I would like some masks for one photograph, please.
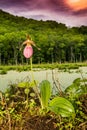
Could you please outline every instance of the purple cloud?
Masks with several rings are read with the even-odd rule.
[[[56,20],[56,21],[64,23],[68,25],[68,26],[72,26],[77,25],[75,26],[83,25],[83,24],[87,25],[87,9],[77,10],[77,11],[72,9],[66,2],[66,0],[0,0],[0,8],[3,10],[13,14],[14,15],[23,16],[28,18],[32,18],[40,20],[40,19],[47,20]]]

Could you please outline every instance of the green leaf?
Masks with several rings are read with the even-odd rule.
[[[18,83],[18,87],[23,88],[25,88],[34,87],[36,83],[37,84],[39,82],[35,81],[32,81],[30,82],[22,82]]]
[[[74,80],[72,84],[65,89],[65,93],[72,97],[72,98],[77,97],[83,93],[87,92],[86,91],[86,86],[85,88],[86,84],[85,80],[86,82],[86,80],[78,78]],[[85,82],[85,83],[84,84],[84,82]]]
[[[29,86],[32,87],[36,86],[37,83],[38,85],[38,81],[34,80],[34,81],[29,82]]]
[[[73,105],[70,103],[72,102],[70,102],[66,99],[62,97],[55,97],[54,100],[53,98],[49,104],[49,110],[50,110],[56,114],[59,114],[63,117],[68,117],[73,115],[74,113],[75,115],[75,111]]]
[[[40,87],[41,101],[42,107],[43,109],[47,107],[48,106],[48,102],[51,96],[51,86],[49,81],[47,80],[45,80],[40,83]]]
[[[25,88],[29,86],[29,83],[27,82],[20,82],[18,85],[18,87],[23,88]]]
[[[30,91],[27,87],[24,91],[26,95],[29,94]]]

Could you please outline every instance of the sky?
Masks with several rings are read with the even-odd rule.
[[[14,15],[18,16],[22,16],[28,18],[30,18],[38,20],[50,20],[57,21],[59,23],[63,23],[67,25],[65,26],[79,26],[83,25],[87,26],[87,0],[0,0],[0,9],[2,9],[2,10]]]

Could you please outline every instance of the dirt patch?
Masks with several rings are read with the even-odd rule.
[[[58,130],[56,123],[57,123],[56,119],[53,118],[49,116],[45,116],[41,117],[39,116],[35,116],[31,118],[26,121],[25,124],[24,130]]]

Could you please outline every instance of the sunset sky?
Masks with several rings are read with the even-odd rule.
[[[28,17],[26,18],[31,18],[39,20],[54,20],[60,23],[63,23],[67,25],[68,26],[77,26],[86,25],[87,27],[87,0],[0,0],[0,9],[2,9],[2,10],[10,13],[14,15]]]

